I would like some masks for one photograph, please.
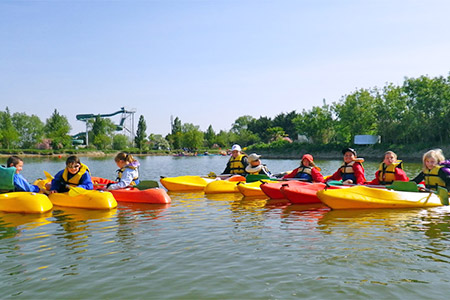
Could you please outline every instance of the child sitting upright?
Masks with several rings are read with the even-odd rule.
[[[305,154],[302,158],[300,166],[284,176],[283,179],[293,178],[296,179],[303,180],[311,182],[324,182],[324,178],[320,172],[320,170],[315,164],[313,160],[313,156],[309,154]]]
[[[123,152],[121,152],[116,155],[115,160],[116,164],[119,168],[118,172],[117,183],[111,183],[107,185],[107,189],[110,190],[122,189],[131,186],[138,185],[140,181],[139,180],[139,168],[140,164],[139,161],[134,158],[131,154],[127,154]]]
[[[373,185],[385,185],[392,184],[393,181],[409,181],[409,179],[405,172],[402,168],[402,161],[397,159],[397,155],[392,151],[387,151],[384,155],[384,159],[375,174],[375,178],[371,181],[366,183]]]
[[[427,152],[423,155],[423,170],[412,180],[418,184],[424,181],[426,188],[431,189],[437,189],[437,185],[450,190],[450,169],[442,164],[445,160],[444,156],[441,149],[435,149]]]
[[[16,172],[14,175],[14,185],[15,191],[36,192],[36,193],[40,191],[40,189],[38,186],[30,184],[28,182],[20,173],[23,169],[24,162],[23,161],[20,157],[13,155],[14,156],[10,156],[7,160],[7,167],[14,167],[16,168]]]
[[[365,180],[364,169],[361,163],[357,158],[357,154],[355,150],[351,148],[346,148],[342,150],[343,158],[344,162],[334,174],[327,178],[327,181],[332,180],[342,180],[344,184],[364,184]]]

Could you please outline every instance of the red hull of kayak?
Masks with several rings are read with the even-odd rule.
[[[282,186],[280,189],[281,192],[285,197],[290,202],[294,204],[304,204],[317,203],[321,203],[321,200],[317,196],[317,192],[324,189],[327,185],[323,183],[309,183],[311,184],[300,186]],[[326,189],[338,189],[343,188],[346,186],[330,186]]]
[[[126,189],[109,190],[113,195],[117,202],[123,202],[143,203],[154,204],[166,204],[171,203],[171,198],[164,189],[157,188],[153,188],[144,190],[140,190],[136,188],[124,188]],[[105,185],[109,183],[114,183],[114,181],[98,177],[92,177],[95,189],[101,189],[103,186],[95,186],[96,184]]]
[[[280,188],[284,185],[289,186],[301,186],[310,184],[309,182],[297,181],[281,181],[283,182],[271,183],[262,183],[260,187],[261,187],[261,189],[264,193],[265,194],[272,199],[285,199],[285,197],[281,191],[280,192]]]

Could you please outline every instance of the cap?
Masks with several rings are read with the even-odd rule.
[[[309,154],[305,154],[304,156],[303,154],[302,161],[305,159],[309,161],[309,162],[313,162],[313,156]]]
[[[346,152],[350,152],[354,154],[356,157],[357,155],[356,150],[355,150],[352,148],[346,148],[342,150],[342,154],[345,155]]]
[[[248,156],[248,160],[249,162],[258,161],[260,159],[261,155],[257,155],[256,153],[253,153]]]
[[[234,144],[231,149],[231,151],[236,151],[234,150],[238,151],[241,151],[242,150],[240,146],[238,144]]]

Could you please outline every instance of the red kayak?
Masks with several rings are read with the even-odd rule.
[[[284,196],[290,202],[294,204],[304,204],[317,203],[321,203],[320,199],[317,196],[317,191],[323,190],[327,185],[323,183],[308,183],[310,184],[299,186],[301,185],[282,185],[280,191]],[[329,186],[328,189],[344,188],[346,186]]]
[[[117,202],[123,202],[143,203],[154,204],[166,204],[171,203],[171,199],[167,193],[164,189],[157,188],[153,188],[142,190],[136,188],[130,187],[129,188],[114,190],[107,190],[112,193]],[[91,177],[94,184],[94,189],[101,189],[109,183],[115,183],[117,182],[108,179],[97,177]]]
[[[284,181],[273,183],[269,183],[265,182],[260,185],[261,190],[269,197],[272,199],[285,199],[285,197],[279,189],[283,186],[281,185],[294,186],[301,186],[310,184],[309,182],[299,181],[293,180],[291,181]]]

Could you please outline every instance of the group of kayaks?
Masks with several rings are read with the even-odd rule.
[[[392,185],[384,186],[344,185],[340,182],[320,183],[313,183],[293,180],[289,181],[278,181],[269,179],[251,178],[240,176],[235,176],[225,179],[197,176],[161,177],[160,182],[167,190],[179,192],[188,191],[202,191],[206,194],[223,193],[240,193],[246,197],[264,197],[272,199],[285,199],[293,204],[301,204],[322,203],[333,209],[355,209],[388,208],[429,207],[448,205],[448,190],[438,188],[438,192],[430,191],[420,191],[414,182],[405,182],[395,181]]]
[[[63,193],[44,194],[29,192],[11,192],[0,194],[0,211],[19,213],[43,213],[51,210],[55,206],[89,209],[100,209],[98,210],[112,209],[117,207],[117,202],[128,202],[154,204],[166,204],[171,203],[171,199],[164,188],[151,188],[141,190],[135,187],[129,187],[125,189],[106,191],[101,188],[114,181],[98,177],[92,177],[95,189],[93,190],[87,190],[76,187],[71,187],[69,192]],[[36,180],[34,184],[38,185],[41,189],[52,179],[47,176],[47,178]]]

